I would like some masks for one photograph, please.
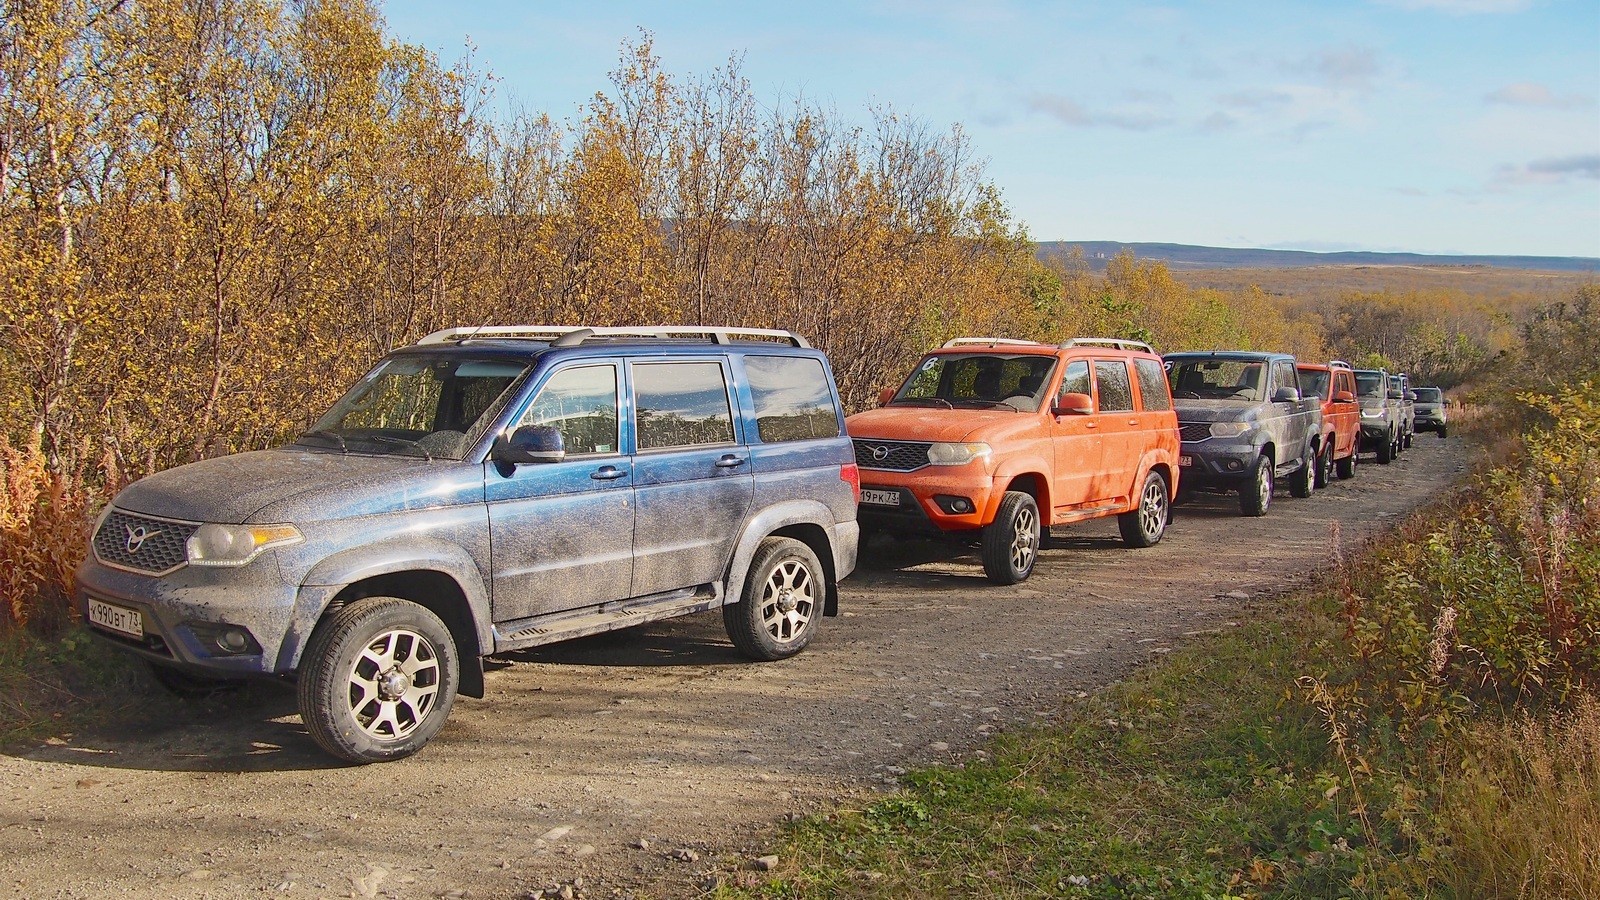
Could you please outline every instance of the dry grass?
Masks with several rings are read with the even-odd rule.
[[[51,470],[36,447],[15,448],[0,440],[0,629],[28,627],[41,634],[53,634],[73,619],[72,600],[75,568],[84,556],[93,512],[109,497],[112,489],[93,486],[81,473],[64,473]]]
[[[1508,724],[1487,724],[1474,727],[1465,736],[1465,751],[1459,770],[1450,774],[1443,788],[1439,824],[1451,843],[1447,880],[1457,896],[1600,899],[1600,696],[1589,694],[1564,713],[1545,719],[1527,718]]]

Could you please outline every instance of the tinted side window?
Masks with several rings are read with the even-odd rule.
[[[755,408],[759,439],[765,443],[835,437],[839,434],[838,420],[825,371],[819,360],[807,358],[748,356],[744,361]]]
[[[1110,411],[1131,411],[1133,408],[1131,386],[1126,363],[1120,360],[1096,360],[1094,364],[1099,391],[1099,410],[1103,412]]]
[[[1079,393],[1092,396],[1088,362],[1084,360],[1074,360],[1067,365],[1057,397],[1070,393]]]
[[[1273,364],[1273,383],[1269,389],[1269,400],[1280,388],[1293,388],[1300,389],[1295,368],[1289,363],[1281,361]]]
[[[725,377],[722,366],[717,362],[642,363],[633,368],[638,450],[733,442],[734,438]]]
[[[1142,407],[1148,411],[1165,411],[1171,408],[1169,391],[1163,366],[1155,360],[1139,358],[1133,361],[1140,388]]]
[[[563,369],[553,374],[516,425],[552,425],[561,432],[567,453],[575,455],[618,452],[617,380],[616,367],[611,364]]]

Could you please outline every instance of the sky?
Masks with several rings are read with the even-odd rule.
[[[496,76],[497,101],[575,121],[593,94],[607,89],[623,43],[648,32],[668,74],[704,77],[736,55],[757,99],[768,108],[805,99],[849,122],[866,123],[873,107],[889,107],[941,131],[959,123],[1010,207],[1034,240],[1165,242],[1227,247],[1600,257],[1600,0],[1276,0],[1257,2],[1023,2],[1019,0],[808,0],[804,2],[590,2],[384,0],[382,9],[394,39],[429,48],[448,66],[470,49],[474,64]]]

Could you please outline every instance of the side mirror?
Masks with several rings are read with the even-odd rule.
[[[1348,391],[1341,390],[1334,393],[1332,398],[1335,403],[1352,403],[1356,401],[1355,395]]]
[[[1404,400],[1402,392],[1395,390],[1387,391],[1387,398],[1391,400]]]
[[[1409,390],[1404,393],[1404,397],[1406,400],[1415,401],[1417,396],[1415,392]]]
[[[557,427],[546,425],[531,425],[518,428],[508,436],[503,434],[495,439],[490,456],[494,461],[508,463],[513,465],[560,462],[566,458],[563,436]]]
[[[1052,408],[1052,414],[1057,416],[1070,415],[1087,415],[1093,413],[1093,399],[1087,394],[1074,392],[1063,394]]]
[[[1297,388],[1289,387],[1281,387],[1275,391],[1272,397],[1272,402],[1277,403],[1291,403],[1298,402],[1301,398],[1300,392]]]
[[[879,393],[878,400],[880,406],[887,406],[893,399],[897,392],[895,388],[885,388]]]

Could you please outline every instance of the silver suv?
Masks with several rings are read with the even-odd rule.
[[[416,753],[442,726],[457,693],[484,696],[483,656],[720,607],[733,645],[750,658],[775,661],[801,651],[824,615],[837,614],[837,583],[856,566],[859,476],[826,357],[789,332],[701,328],[627,329],[511,326],[445,330],[386,357],[293,444],[203,461],[153,475],[126,488],[100,518],[78,576],[80,609],[95,632],[151,661],[161,682],[180,692],[207,692],[247,676],[273,676],[296,682],[301,713],[310,734],[330,754],[355,762],[385,761]]]

